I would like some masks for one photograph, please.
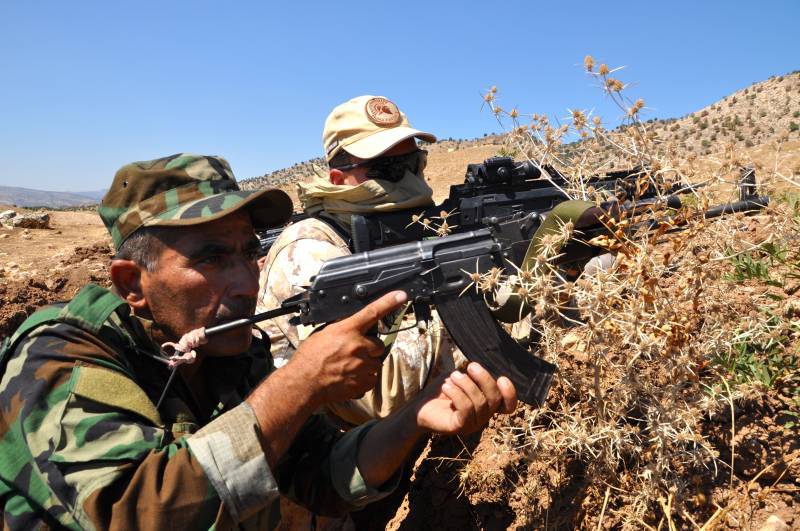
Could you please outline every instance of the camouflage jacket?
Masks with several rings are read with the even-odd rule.
[[[169,372],[163,364],[149,356],[158,349],[149,336],[149,322],[132,316],[123,300],[96,286],[89,286],[59,311],[57,319],[40,324],[16,341],[4,363],[0,361],[0,514],[4,529],[64,528],[79,529],[270,529],[279,520],[278,491],[322,514],[337,514],[360,506],[388,494],[395,482],[379,492],[366,486],[356,466],[357,445],[370,426],[343,434],[318,415],[310,418],[272,471],[260,447],[255,416],[244,398],[272,368],[271,358],[259,339],[250,350],[235,358],[205,358],[202,368],[215,405],[205,409],[197,404],[181,378],[175,378],[158,410],[155,405],[166,385]]]
[[[426,330],[416,326],[414,317],[406,319],[393,341],[390,352],[379,373],[377,386],[359,399],[327,406],[330,412],[348,424],[358,425],[373,419],[385,417],[404,404],[438,374],[448,372],[465,364],[466,360],[447,333],[436,311]],[[260,285],[257,312],[277,308],[283,300],[303,291],[326,260],[350,254],[347,242],[327,223],[313,217],[290,225],[271,246],[260,275]],[[270,337],[273,356],[278,367],[286,363],[300,343],[312,333],[314,327],[302,325],[296,326],[289,323],[291,316],[281,316],[260,325]]]

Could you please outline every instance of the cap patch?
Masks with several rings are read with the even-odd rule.
[[[367,100],[365,107],[365,111],[368,118],[374,124],[384,127],[396,126],[401,122],[402,118],[398,108],[395,104],[386,98],[377,97]]]

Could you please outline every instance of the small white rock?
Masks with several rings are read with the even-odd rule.
[[[580,339],[578,335],[574,333],[570,332],[564,336],[561,340],[561,344],[562,348],[567,349],[574,347],[578,343]]]
[[[771,515],[767,520],[764,526],[763,525],[758,531],[788,531],[789,527],[781,518],[776,515]]]

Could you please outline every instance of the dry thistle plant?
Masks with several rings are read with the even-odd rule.
[[[452,232],[452,230],[458,227],[458,225],[450,225],[447,219],[457,211],[455,210],[448,211],[442,210],[438,216],[426,217],[421,213],[412,215],[410,223],[405,227],[408,228],[415,224],[418,224],[422,226],[424,231],[429,231],[434,235],[440,237],[446,236]]]
[[[735,449],[717,447],[707,438],[705,425],[715,415],[728,415],[737,399],[776,385],[785,387],[788,395],[797,396],[798,368],[786,353],[784,371],[774,369],[770,381],[738,377],[734,366],[744,345],[772,345],[776,350],[795,343],[800,332],[800,303],[794,295],[800,291],[800,195],[790,207],[778,203],[759,216],[757,232],[741,232],[755,222],[738,215],[707,221],[701,213],[707,206],[729,198],[741,166],[750,162],[746,154],[728,145],[710,162],[683,155],[669,142],[655,139],[639,116],[646,107],[642,98],[628,98],[619,70],[585,57],[585,70],[625,115],[624,122],[612,132],[603,127],[601,117],[573,109],[567,125],[542,115],[502,109],[495,86],[486,93],[483,101],[507,130],[510,145],[546,172],[545,165],[551,165],[569,179],[568,196],[598,202],[605,199],[587,185],[587,177],[620,168],[644,167],[647,180],[656,185],[683,180],[705,188],[693,188],[681,211],[650,210],[646,218],[654,222],[646,227],[635,219],[610,215],[603,219],[608,232],[590,243],[615,255],[612,266],[574,276],[553,263],[564,243],[578,232],[566,224],[556,233],[544,238],[531,268],[473,274],[470,289],[477,289],[495,304],[515,295],[534,308],[524,322],[514,327],[534,331],[539,355],[558,364],[561,372],[548,404],[539,410],[528,409],[506,421],[498,445],[525,455],[514,496],[523,497],[515,525],[540,527],[566,485],[578,480],[566,470],[579,464],[583,493],[580,527],[599,526],[609,517],[625,528],[689,526],[710,519],[715,501],[697,494],[698,479],[732,474],[732,463],[719,457],[722,449],[735,460]],[[765,279],[745,258],[757,253],[783,273],[781,297],[757,295],[755,301],[730,296],[743,283]],[[758,176],[768,186],[777,177],[767,169]],[[461,477],[469,494],[469,468]],[[743,308],[759,307],[747,314]]]

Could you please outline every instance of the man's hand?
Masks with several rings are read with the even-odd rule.
[[[516,407],[516,391],[509,378],[501,377],[496,380],[478,363],[473,362],[468,365],[466,372],[455,371],[442,382],[436,395],[422,403],[417,412],[417,424],[419,428],[437,433],[450,435],[457,434],[463,435],[476,431],[484,426],[495,412],[511,413]]]
[[[325,403],[357,397],[375,386],[377,373],[382,363],[383,343],[366,334],[375,326],[379,319],[401,306],[408,299],[404,292],[396,291],[383,296],[349,318],[332,324],[309,337],[300,347],[286,366],[274,372],[260,384],[246,400],[255,414],[258,422],[261,442],[270,467],[276,464],[303,424],[312,413]]]
[[[404,408],[377,423],[367,434],[359,448],[358,467],[367,484],[376,487],[388,480],[402,464],[420,437],[427,431],[450,435],[471,433],[485,426],[492,415],[498,411],[509,413],[515,409],[517,401],[515,387],[508,378],[502,377],[496,380],[476,362],[468,365],[466,373],[456,371],[449,376],[425,388],[422,393]]]
[[[304,374],[307,379],[308,385],[314,388],[315,401],[318,405],[360,397],[375,386],[378,372],[383,362],[382,357],[384,346],[380,340],[368,334],[381,318],[400,307],[407,299],[407,295],[400,290],[386,294],[347,319],[334,323],[313,334],[301,344],[291,361],[283,370],[297,370]]]

